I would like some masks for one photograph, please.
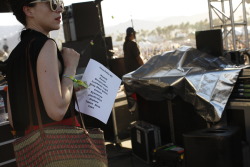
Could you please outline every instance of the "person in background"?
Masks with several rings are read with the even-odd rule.
[[[125,68],[127,73],[131,72],[135,70],[140,67],[140,66],[144,64],[140,56],[140,51],[138,46],[136,42],[135,41],[136,37],[136,33],[134,29],[132,27],[128,27],[126,31],[126,35],[124,45],[123,43],[124,58]]]
[[[136,33],[134,29],[132,27],[128,27],[126,31],[126,35],[124,44],[123,45],[124,57],[124,61],[126,73],[129,73],[136,70],[137,69],[142,65],[144,64],[140,56],[140,51],[138,46],[136,42],[135,41],[136,37]],[[128,102],[128,107],[131,114],[133,114],[137,109],[136,94],[129,94],[126,85],[124,85],[124,91],[126,95]]]
[[[9,51],[9,49],[8,51],[9,47],[7,43],[7,39],[5,37],[4,42],[3,49],[8,55]]]

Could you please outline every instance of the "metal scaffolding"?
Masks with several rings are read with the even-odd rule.
[[[209,17],[210,23],[210,29],[222,29],[223,35],[223,41],[224,49],[229,50],[235,50],[233,51],[239,50],[244,48],[249,49],[248,29],[247,28],[246,6],[246,0],[239,0],[239,2],[236,2],[236,0],[208,0]],[[236,33],[236,27],[241,30],[241,34]],[[239,13],[237,13],[238,18],[236,18],[235,13],[240,11],[240,16],[239,17]],[[216,17],[219,18],[219,25],[218,22],[218,18],[216,23]],[[236,5],[236,8],[233,7]],[[240,10],[240,6],[242,7]]]

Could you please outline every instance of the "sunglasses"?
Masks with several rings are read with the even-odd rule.
[[[41,2],[50,2],[50,7],[53,12],[57,10],[59,6],[62,10],[63,12],[64,10],[64,4],[62,0],[36,0],[29,3],[30,4]]]

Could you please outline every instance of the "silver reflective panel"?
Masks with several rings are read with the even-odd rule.
[[[215,57],[190,47],[180,47],[182,48],[172,51],[166,52],[161,55],[157,55],[153,57],[146,63],[135,71],[127,74],[123,76],[123,81],[125,85],[128,96],[129,95],[135,92],[147,100],[152,100],[156,101],[161,100],[172,99],[176,96],[180,96],[184,100],[192,104],[196,109],[199,115],[209,122],[219,122],[235,83],[242,68],[246,68],[247,66],[238,67],[221,57]]]

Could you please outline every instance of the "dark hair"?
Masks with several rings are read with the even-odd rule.
[[[26,16],[24,12],[23,11],[23,6],[28,6],[32,7],[36,5],[34,4],[28,4],[33,1],[35,0],[9,0],[9,3],[12,11],[16,18],[19,22],[25,26],[26,26],[27,22],[26,24]]]
[[[130,41],[129,37],[132,35],[126,35],[125,40],[125,42]]]

